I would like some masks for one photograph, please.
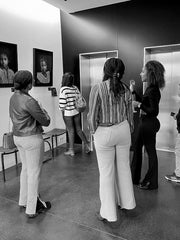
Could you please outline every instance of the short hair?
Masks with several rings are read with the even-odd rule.
[[[31,72],[27,70],[21,70],[17,72],[16,71],[14,78],[14,88],[17,90],[21,90],[26,89],[29,84],[32,84],[33,80],[33,77]]]
[[[62,87],[65,86],[66,86],[70,87],[74,85],[74,76],[71,72],[67,72],[63,75],[62,80]]]
[[[145,67],[147,71],[147,81],[148,85],[155,85],[159,87],[161,89],[165,87],[165,80],[164,76],[165,70],[164,66],[158,61],[154,60],[152,60],[148,61],[145,65]]]

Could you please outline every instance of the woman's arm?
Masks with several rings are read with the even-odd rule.
[[[50,118],[48,114],[39,104],[35,99],[31,98],[32,99],[29,99],[26,105],[27,110],[32,117],[43,126],[49,126],[50,122]]]
[[[94,86],[93,86],[90,93],[89,100],[89,111],[87,117],[88,122],[89,124],[89,128],[91,133],[95,133],[96,130],[98,125],[98,117],[100,105],[100,98],[98,90],[98,84]]]
[[[64,88],[62,88],[60,89],[59,100],[59,109],[62,111],[64,111],[66,107],[67,103],[66,96]]]
[[[131,134],[134,130],[134,124],[133,115],[132,100],[132,95],[130,91],[127,91],[126,94],[126,109],[127,119],[129,123],[131,132]]]

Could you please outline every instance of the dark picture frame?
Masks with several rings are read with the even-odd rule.
[[[34,48],[33,49],[33,68],[34,82],[34,86],[52,86],[53,84],[53,52],[45,50]]]
[[[5,87],[13,87],[14,85],[13,81],[14,75],[17,71],[18,69],[17,44],[5,42],[0,41],[0,88]]]

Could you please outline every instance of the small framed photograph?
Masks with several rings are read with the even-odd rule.
[[[33,51],[33,66],[34,82],[34,86],[52,86],[53,84],[53,52],[48,51],[34,48]]]
[[[13,81],[15,72],[18,70],[17,50],[17,45],[15,44],[4,42],[0,42],[0,87],[13,87]]]

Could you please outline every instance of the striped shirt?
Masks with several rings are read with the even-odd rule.
[[[94,133],[99,125],[105,126],[117,124],[122,122],[126,120],[129,122],[131,131],[132,133],[134,127],[133,122],[132,98],[132,95],[130,91],[126,85],[124,83],[125,90],[125,94],[124,94],[120,97],[120,101],[115,102],[114,100],[113,102],[113,96],[110,92],[110,80],[108,80],[103,82],[92,87],[90,94],[89,101],[89,108],[88,119],[89,127],[91,132]]]
[[[78,114],[79,112],[76,110],[74,101],[75,101],[76,94],[80,92],[76,86],[69,87],[65,86],[60,89],[59,100],[59,109],[64,111],[64,116],[73,116]]]

